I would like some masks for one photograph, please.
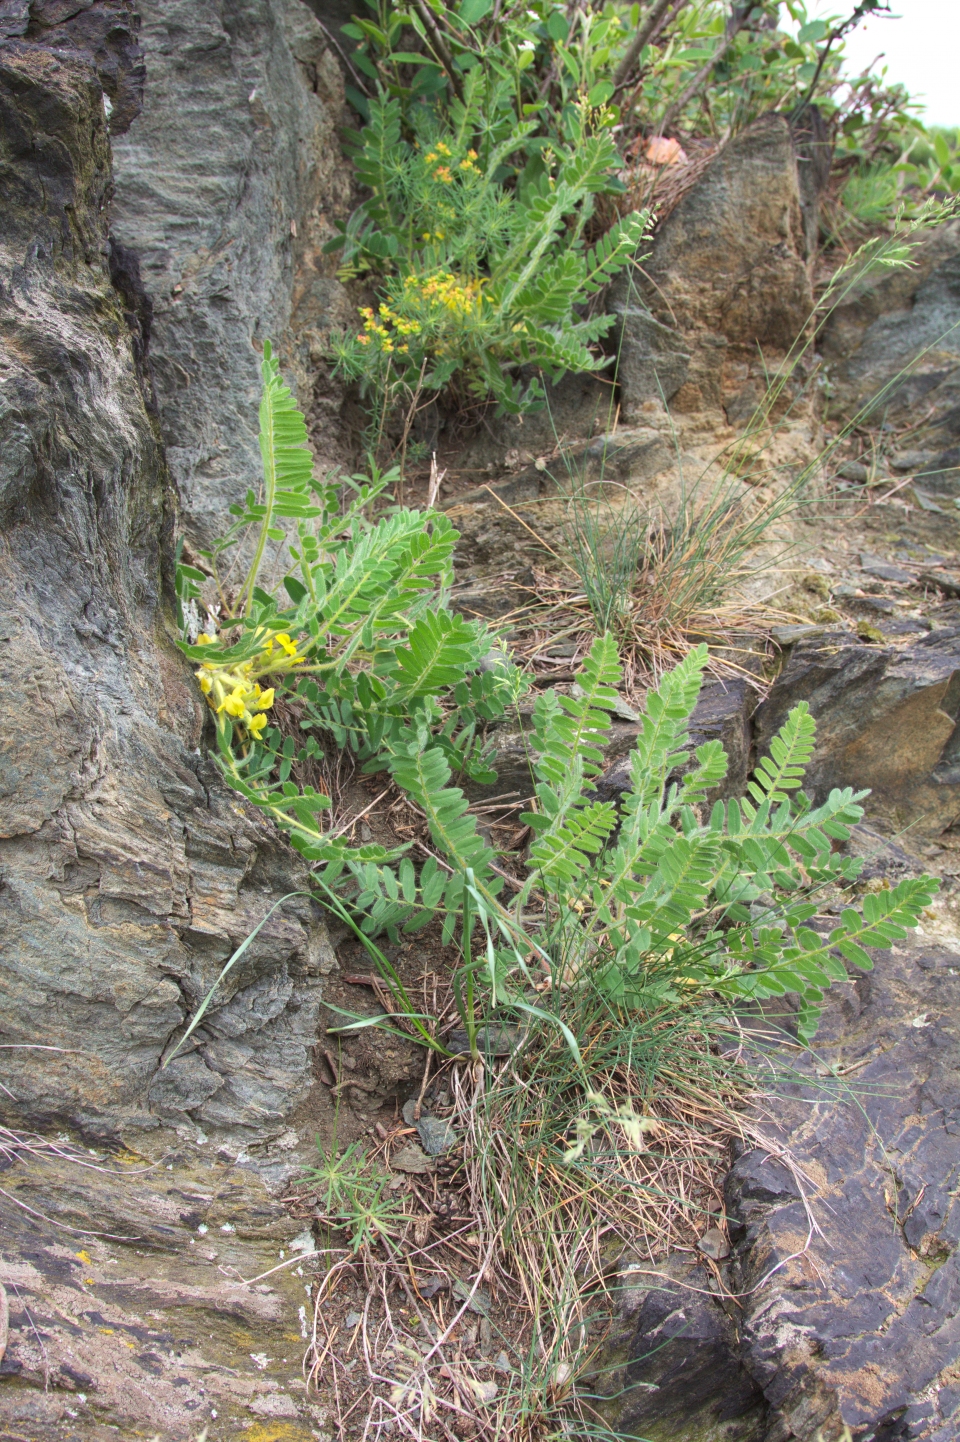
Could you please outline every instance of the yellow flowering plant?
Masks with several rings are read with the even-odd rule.
[[[539,170],[523,188],[507,187],[505,162],[537,128],[534,119],[489,128],[483,118],[490,96],[490,78],[477,69],[464,78],[465,101],[445,122],[431,107],[414,108],[405,121],[400,100],[383,92],[371,103],[355,156],[358,178],[371,192],[332,247],[342,250],[341,276],[377,276],[377,303],[360,308],[358,328],[340,335],[334,346],[338,371],[359,383],[371,407],[378,438],[392,414],[411,416],[424,394],[435,395],[454,381],[474,397],[495,399],[501,411],[516,413],[542,402],[541,375],[554,382],[567,371],[595,371],[611,362],[598,348],[615,318],[585,306],[637,253],[649,217],[639,212],[621,219],[591,247],[585,240],[597,193],[616,188],[618,160],[606,110],[582,100],[572,141],[543,151]]]
[[[315,478],[305,424],[267,343],[264,353],[260,437],[264,476],[263,490],[232,507],[236,522],[217,544],[199,555],[207,568],[179,563],[177,576],[181,645],[213,715],[220,766],[229,784],[272,816],[310,860],[335,869],[382,863],[388,854],[378,846],[353,848],[317,819],[331,804],[324,792],[291,780],[305,763],[323,761],[324,744],[351,749],[369,771],[383,769],[411,734],[423,750],[436,749],[444,767],[478,781],[493,781],[483,727],[502,713],[520,685],[515,668],[499,659],[488,664],[494,640],[485,626],[452,614],[447,603],[456,533],[445,514],[404,509],[392,504],[396,470],[328,481]],[[229,591],[219,574],[223,557],[245,542],[253,558],[239,587]],[[276,713],[280,701],[296,709],[296,732],[277,724]],[[380,888],[376,924],[383,925],[387,898]],[[263,575],[273,542],[272,581]],[[207,619],[201,627],[201,604],[207,602]]]
[[[218,634],[194,626],[209,574],[181,565],[178,584],[184,650],[216,719],[217,757],[227,783],[281,827],[310,864],[318,894],[366,940],[398,1003],[389,1016],[353,1018],[350,1026],[410,1024],[426,1046],[445,1050],[370,937],[412,931],[441,915],[445,942],[458,930],[463,955],[453,983],[473,1055],[477,1056],[477,1005],[543,1019],[546,996],[589,988],[618,1013],[687,1003],[701,992],[744,1001],[795,993],[801,1037],[812,1037],[825,991],[852,966],[871,967],[868,950],[901,938],[929,904],[937,883],[916,877],[842,912],[836,926],[817,932],[814,887],[852,884],[862,862],[833,849],[861,818],[864,793],[835,790],[816,808],[801,790],[816,727],[803,702],[793,709],[740,800],[706,802],[728,767],[719,740],[692,748],[687,729],[709,655],[701,645],[650,690],[630,761],[631,786],[618,807],[595,793],[622,675],[613,636],[597,637],[569,695],[548,687],[536,696],[530,740],[532,808],[521,817],[534,834],[526,853],[527,879],[504,900],[504,875],[454,773],[493,782],[479,733],[519,700],[524,685],[514,666],[493,655],[487,632],[449,611],[446,594],[455,535],[446,516],[387,507],[376,519],[340,505],[337,488],[313,478],[305,426],[267,346],[261,421],[265,498],[241,509],[236,523],[257,533],[252,568]],[[320,758],[323,738],[353,750],[370,770],[385,769],[426,818],[435,852],[417,872],[404,847],[354,846],[321,819],[331,799],[296,776],[299,763]],[[263,539],[280,532],[294,564],[273,590],[259,584]],[[271,723],[270,714],[281,696],[296,704],[298,736]],[[362,494],[386,497],[390,473],[374,476]],[[295,519],[295,537],[274,525],[279,514]],[[470,935],[477,928],[486,939],[474,957]]]

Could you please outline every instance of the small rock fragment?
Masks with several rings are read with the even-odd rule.
[[[915,578],[913,574],[882,558],[861,552],[859,557],[861,569],[867,574],[878,579],[899,584],[911,584]]]
[[[772,627],[770,634],[775,643],[782,648],[788,647],[803,639],[820,635],[824,629],[822,625],[809,625],[797,624],[777,627]]]
[[[344,1326],[348,1329],[352,1329],[360,1325],[363,1319],[361,1313],[354,1311],[349,1311],[344,1320]]]
[[[414,1123],[420,1137],[424,1150],[431,1156],[439,1156],[456,1146],[458,1139],[455,1129],[446,1121],[427,1116],[421,1118],[419,1122]]]
[[[935,452],[920,450],[906,450],[890,458],[891,469],[898,473],[904,473],[917,470],[936,458]]]
[[[698,1249],[705,1255],[715,1261],[721,1260],[729,1256],[730,1252],[729,1242],[723,1232],[718,1228],[709,1228],[697,1242]]]
[[[945,514],[943,507],[939,506],[926,491],[918,487],[914,484],[909,492],[915,500],[919,508],[925,511],[941,514]]]
[[[417,1143],[411,1142],[395,1153],[391,1159],[391,1167],[395,1170],[414,1175],[428,1173],[434,1171],[434,1164]]]
[[[489,1288],[479,1286],[474,1290],[472,1285],[465,1282],[460,1279],[454,1279],[452,1286],[453,1295],[462,1302],[467,1302],[467,1310],[481,1316],[489,1315],[491,1303],[491,1296]]]
[[[920,582],[934,587],[948,597],[960,597],[960,577],[939,571],[923,571],[919,577]]]
[[[418,1283],[418,1290],[421,1297],[427,1300],[431,1299],[441,1291],[449,1288],[449,1280],[444,1274],[435,1274],[426,1280]]]
[[[522,1033],[519,1027],[505,1025],[500,1026],[485,1026],[478,1029],[476,1039],[478,1051],[483,1055],[496,1057],[508,1055],[516,1050],[522,1038]],[[450,1049],[458,1053],[469,1053],[469,1037],[465,1030],[457,1029],[452,1032],[449,1038]]]

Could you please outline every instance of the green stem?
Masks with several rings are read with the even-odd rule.
[[[244,590],[243,612],[246,616],[250,613],[257,576],[263,557],[273,516],[276,492],[275,440],[272,408],[268,401],[269,381],[260,408],[260,446],[263,464],[265,484],[265,512],[261,526],[256,549]]]

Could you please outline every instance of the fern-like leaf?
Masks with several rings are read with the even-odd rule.
[[[813,756],[816,734],[816,724],[804,700],[792,708],[783,726],[771,742],[770,757],[761,758],[752,780],[748,783],[749,794],[759,804],[768,803],[772,805],[787,800],[789,792],[798,790],[802,784],[806,768]]]
[[[585,776],[596,776],[603,768],[604,760],[600,745],[610,726],[609,712],[615,708],[619,698],[616,690],[622,674],[614,638],[608,634],[595,640],[578,676],[578,694],[569,696],[550,693],[534,707],[534,744],[540,754],[534,768],[541,779],[557,784],[562,784],[578,761]]]

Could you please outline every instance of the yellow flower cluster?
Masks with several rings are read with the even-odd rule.
[[[260,673],[289,671],[306,660],[288,634],[282,633],[266,640],[259,654],[249,661],[232,666],[211,662],[201,666],[195,674],[201,689],[216,714],[224,714],[243,725],[251,736],[258,739],[268,723],[266,712],[274,705],[275,693],[274,687],[262,688],[255,678]],[[197,645],[215,645],[217,638],[202,632],[197,638]]]
[[[408,302],[425,304],[430,311],[441,307],[457,317],[467,317],[478,313],[483,297],[481,280],[463,281],[449,271],[439,271],[421,277],[414,275],[406,277],[404,284],[405,298]]]
[[[429,348],[439,355],[444,353],[443,333],[449,324],[479,317],[484,296],[482,279],[465,280],[448,271],[438,270],[424,275],[410,275],[405,278],[402,295],[393,308],[385,302],[380,304],[376,313],[370,306],[360,309],[364,328],[356,337],[358,344],[365,346],[375,345],[382,354],[409,354],[409,337],[424,335],[424,344],[439,331],[439,338],[429,340]]]
[[[357,336],[358,342],[365,345],[369,344],[371,335],[380,339],[380,348],[387,354],[391,353],[395,347],[401,352],[408,352],[408,344],[404,342],[397,345],[397,338],[420,334],[422,327],[418,321],[405,319],[392,310],[386,303],[381,303],[378,308],[379,320],[371,307],[361,308],[360,313],[364,320],[364,331]],[[391,334],[390,325],[394,328]]]
[[[425,159],[427,164],[434,165],[441,161],[449,161],[453,159],[452,152],[444,142],[438,142],[431,151],[426,154]],[[479,155],[471,148],[459,163],[457,168],[464,172],[476,175],[482,174],[476,164]],[[452,183],[454,177],[449,164],[441,163],[433,174],[433,178],[447,184]]]

